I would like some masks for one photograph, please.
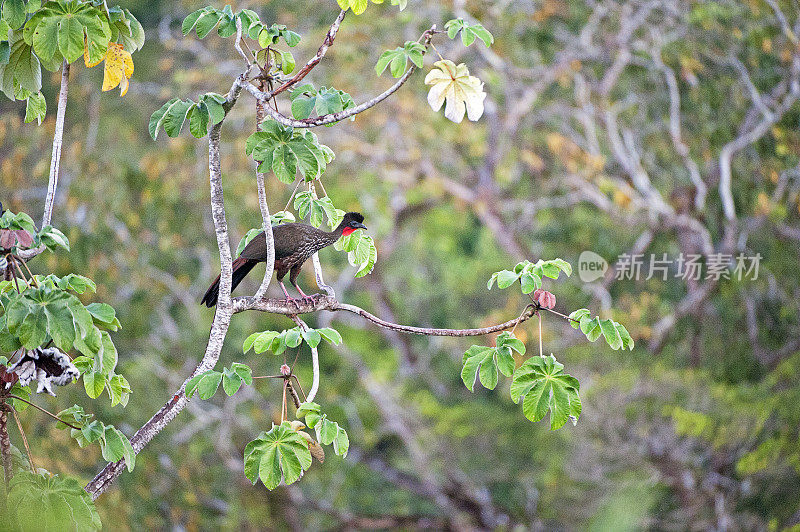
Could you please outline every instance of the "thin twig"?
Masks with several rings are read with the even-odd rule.
[[[326,53],[328,49],[333,43],[340,26],[346,15],[346,10],[341,10],[337,17],[329,29],[322,43],[315,56],[311,59],[290,79],[276,89],[269,93],[268,99],[270,99],[291,87],[300,81],[319,63]]]
[[[32,473],[36,474],[36,468],[33,459],[31,450],[20,420],[15,409],[11,408],[11,410],[21,436],[26,452],[31,469]]]
[[[6,396],[23,402],[35,408],[51,417],[61,423],[69,427],[78,430],[82,429],[63,420],[56,415],[45,409],[25,399],[20,397],[13,394],[9,394]]]

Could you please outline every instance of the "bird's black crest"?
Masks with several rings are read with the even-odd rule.
[[[351,220],[355,221],[359,223],[363,223],[364,219],[363,215],[357,212],[349,212],[344,215],[344,216],[343,220],[347,221],[351,221]]]

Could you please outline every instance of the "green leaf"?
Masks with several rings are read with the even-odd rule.
[[[170,137],[176,137],[180,132],[189,112],[196,104],[190,101],[184,101],[178,100],[177,102],[168,108],[163,120],[163,128],[166,134]]]
[[[293,56],[290,52],[286,51],[280,51],[281,59],[281,66],[282,72],[286,75],[292,74],[290,73],[294,71],[296,65],[295,60]]]
[[[186,397],[191,398],[197,391],[202,400],[210,399],[216,392],[222,380],[223,374],[215,370],[210,370],[193,377],[187,384],[185,389]]]
[[[286,331],[285,340],[285,344],[289,347],[294,348],[299,346],[301,342],[301,332],[299,327],[295,327]]]
[[[332,328],[327,327],[325,328],[317,330],[319,334],[329,342],[335,345],[339,345],[342,341],[342,337],[336,330]]]
[[[124,458],[128,472],[132,471],[135,465],[135,454],[128,438],[120,431],[111,425],[107,425],[101,443],[101,449],[103,458],[109,462],[116,462]]]
[[[494,359],[494,357],[487,357],[481,365],[479,373],[480,380],[485,388],[492,390],[496,387],[499,377],[497,364]]]
[[[580,328],[581,330],[591,342],[596,341],[602,333],[599,317],[592,319],[588,315],[580,318]]]
[[[244,451],[244,465],[245,475],[254,485],[259,478],[269,490],[275,489],[282,480],[288,485],[299,479],[303,471],[310,467],[312,459],[306,440],[296,432],[292,430],[289,422],[284,422],[280,425],[276,425],[268,432],[262,432],[259,437],[248,444]]]
[[[39,92],[42,82],[40,61],[31,48],[21,37],[11,43],[8,63],[0,65],[0,71],[2,82],[1,90],[11,99],[15,99],[15,87],[18,86],[33,93]]]
[[[589,319],[591,315],[588,309],[583,308],[577,310],[573,312],[569,315],[570,320],[570,324],[574,329],[578,329],[580,325],[580,321],[585,317]]]
[[[181,29],[184,36],[188,34],[195,26],[199,17],[205,13],[209,8],[205,7],[195,11],[190,14],[183,20]]]
[[[169,109],[181,100],[177,98],[173,98],[168,101],[160,108],[151,115],[148,129],[153,141],[157,139],[158,130],[162,127],[165,118]]]
[[[93,399],[99,398],[105,388],[105,376],[102,372],[90,371],[83,374],[84,385],[87,395]]]
[[[86,309],[92,316],[95,321],[105,325],[113,325],[117,320],[115,310],[109,305],[105,303],[93,303],[86,305]]]
[[[321,334],[316,329],[310,329],[302,331],[303,338],[310,347],[315,348],[318,346],[321,340]]]
[[[236,393],[241,386],[243,381],[239,375],[232,369],[225,368],[222,374],[223,378],[222,381],[223,389],[227,396],[231,396]]]
[[[239,362],[235,362],[231,364],[231,368],[242,380],[246,385],[251,385],[253,380],[252,375],[252,369],[248,366]]]
[[[204,102],[202,102],[197,105],[193,106],[189,112],[188,116],[190,133],[196,138],[202,138],[207,134],[210,115],[208,108]]]
[[[36,119],[38,125],[40,125],[46,114],[46,102],[44,97],[41,92],[37,92],[28,98],[26,106],[25,123],[29,123]]]
[[[7,40],[5,41],[0,41],[0,65],[4,64],[8,62],[10,57],[10,44]],[[2,26],[5,22],[0,21],[0,26]],[[4,29],[0,28],[0,35]],[[7,32],[3,35],[7,34]]]
[[[523,364],[515,371],[510,391],[512,400],[517,404],[522,397],[523,413],[528,419],[534,422],[540,421],[550,410],[550,420],[551,430],[555,430],[563,426],[569,418],[577,420],[581,412],[581,404],[578,393],[579,389],[579,382],[573,376],[563,373],[563,365],[557,362],[551,354],[547,357],[532,357]]]
[[[12,30],[19,28],[26,21],[26,9],[23,0],[4,0],[2,8],[2,18]]]
[[[346,432],[343,428],[339,427],[337,434],[333,442],[334,452],[339,456],[346,457],[347,453],[349,449],[349,438]]]
[[[634,346],[634,341],[631,336],[627,330],[624,326],[620,324],[615,322],[615,326],[620,337],[622,343],[621,344],[622,349],[626,349],[633,350]]]
[[[622,340],[613,320],[607,319],[600,322],[600,327],[606,341],[612,349],[617,350],[622,346]]]
[[[507,288],[515,283],[520,276],[520,274],[507,270],[503,270],[498,272],[497,281],[498,288],[503,289]]]
[[[32,311],[26,316],[18,328],[16,332],[24,348],[33,349],[42,345],[47,337],[47,317],[42,307],[37,305],[32,307]]]
[[[123,407],[127,406],[130,394],[132,390],[126,378],[121,375],[113,375],[109,380],[106,389],[111,399],[112,406],[116,406],[118,404],[122,404]]]
[[[42,473],[33,473],[20,469],[10,481],[7,502],[8,514],[3,517],[4,524],[15,530],[11,525],[14,521],[24,532],[41,530],[52,531],[59,530],[100,531],[102,526],[98,513],[90,496],[76,479]]]
[[[69,241],[65,235],[59,230],[49,225],[43,228],[39,233],[39,236],[45,246],[52,251],[57,247],[65,248],[65,250],[70,251]]]
[[[321,410],[320,405],[314,402],[303,402],[297,410],[296,414],[298,418],[304,418],[310,413],[314,413],[319,414]],[[314,428],[314,425],[307,423],[310,428]]]
[[[473,345],[463,354],[463,365],[461,375],[462,380],[467,388],[472,392],[474,387],[475,382],[482,364],[489,361],[491,365],[494,365],[493,357],[495,352],[493,348],[482,346]],[[485,382],[481,378],[481,383]]]

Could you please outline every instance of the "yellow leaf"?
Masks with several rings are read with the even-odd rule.
[[[116,43],[109,43],[108,51],[105,58],[104,75],[102,90],[107,91],[119,86],[121,90],[121,96],[125,95],[128,89],[128,81],[134,71],[134,65],[132,59],[131,54],[123,49],[123,45]]]
[[[95,62],[91,62],[90,58],[88,44],[85,36],[84,39],[84,61],[87,68],[93,67],[103,61],[103,58]]]

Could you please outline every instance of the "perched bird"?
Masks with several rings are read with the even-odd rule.
[[[328,232],[303,223],[287,223],[273,227],[275,255],[274,269],[287,301],[297,304],[298,299],[290,297],[282,280],[290,271],[290,282],[302,296],[302,300],[313,300],[310,296],[306,295],[297,284],[297,277],[304,262],[316,252],[336,242],[340,237],[348,235],[358,229],[367,229],[363,222],[364,218],[360,213],[347,212],[335,230]],[[233,291],[246,275],[260,262],[266,262],[266,239],[263,232],[250,241],[237,259],[232,262],[233,269],[231,291]],[[208,289],[201,302],[210,308],[217,304],[220,279],[219,275]]]

